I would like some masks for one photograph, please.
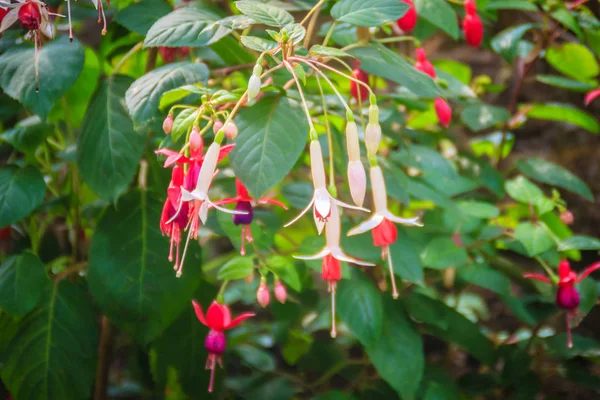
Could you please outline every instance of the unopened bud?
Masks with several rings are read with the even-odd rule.
[[[253,75],[250,78],[248,85],[247,94],[249,102],[250,101],[254,99],[258,94],[260,92],[261,86],[262,84],[259,76]]]
[[[368,157],[371,158],[375,157],[379,148],[381,142],[382,136],[381,126],[377,123],[368,123],[365,133],[365,142],[367,150]]]
[[[218,131],[222,128],[223,128],[223,122],[221,120],[217,119],[214,123],[213,128],[213,133],[216,135]]]
[[[278,301],[283,304],[286,302],[287,296],[287,291],[285,287],[278,278],[275,282],[274,290],[275,296]]]
[[[234,140],[238,135],[238,129],[234,122],[229,122],[225,125],[224,129],[226,137],[230,140]]]
[[[270,295],[266,281],[261,281],[257,293],[257,302],[264,308],[268,306],[270,302]]]
[[[574,220],[574,216],[573,215],[569,210],[564,210],[566,211],[561,212],[560,217],[561,222],[566,225],[570,225],[573,224]]]
[[[353,121],[349,121],[346,126],[346,141],[347,147],[348,157],[350,161],[356,161],[360,160],[360,151],[358,133],[358,129],[356,123]]]
[[[440,124],[444,127],[448,127],[450,123],[452,116],[452,111],[448,103],[442,98],[435,98],[434,104],[435,110]]]
[[[198,127],[194,126],[190,135],[189,142],[192,149],[197,150],[202,147],[202,139],[199,133]]]
[[[173,116],[172,114],[168,114],[163,123],[163,130],[165,133],[166,134],[170,134],[172,131],[174,120]]]
[[[366,188],[367,184],[365,168],[360,160],[350,161],[348,164],[348,179],[351,195],[353,201],[357,206],[362,207],[366,193]]]

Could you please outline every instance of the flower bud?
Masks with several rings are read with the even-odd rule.
[[[224,128],[226,137],[230,140],[234,140],[238,135],[238,129],[234,122],[231,121],[226,124]]]
[[[450,123],[452,116],[452,111],[448,103],[442,98],[435,98],[434,104],[435,110],[440,124],[444,127],[448,127]]]
[[[360,95],[360,101],[364,102],[368,99],[369,91],[365,85],[360,84],[353,80],[351,80],[350,85],[351,93],[352,97],[358,101]],[[352,71],[352,76],[356,79],[365,84],[368,85],[369,81],[369,76],[366,72],[357,67]]]
[[[482,22],[477,13],[476,6],[473,0],[465,0],[465,7],[466,15],[463,21],[463,33],[466,41],[470,46],[474,47],[478,47],[481,45],[483,38],[483,26]]]
[[[172,114],[168,114],[168,115],[165,119],[162,127],[165,134],[170,134],[172,131],[174,120],[173,116]]]
[[[213,127],[213,133],[216,135],[219,130],[223,128],[223,122],[219,119],[218,119],[214,122]]]
[[[367,184],[365,168],[360,160],[357,160],[348,162],[348,180],[350,188],[351,196],[354,202],[357,206],[362,207],[366,193],[366,188]]]
[[[260,91],[262,85],[260,77],[262,73],[262,67],[257,63],[253,69],[253,73],[249,80],[248,87],[248,91],[247,95],[248,97],[248,101],[252,100],[257,96]]]
[[[564,210],[560,215],[560,219],[562,223],[566,225],[570,225],[573,224],[574,220],[574,216],[573,215],[569,210]]]
[[[193,150],[197,150],[201,148],[203,146],[202,139],[199,133],[198,127],[194,126],[192,129],[189,140],[190,146]]]
[[[285,287],[278,278],[275,282],[274,290],[275,296],[278,301],[283,304],[286,302],[287,296],[287,291]]]
[[[430,61],[427,59],[426,54],[423,48],[417,48],[415,51],[417,61],[415,64],[415,68],[420,71],[430,76],[435,79],[436,77],[436,73],[434,68]]]
[[[24,29],[35,30],[39,28],[42,20],[41,12],[40,7],[36,2],[30,0],[19,7],[18,13],[18,17]]]
[[[346,139],[348,159],[351,161],[356,161],[360,160],[360,149],[359,144],[358,129],[356,123],[353,121],[349,121],[346,126]]]
[[[270,301],[270,295],[266,281],[262,280],[259,286],[257,293],[257,301],[261,306],[261,307],[265,308],[269,305]]]
[[[412,32],[416,25],[417,21],[417,13],[414,5],[412,0],[400,0],[409,5],[409,9],[407,11],[402,17],[397,20],[397,26],[401,29],[406,33]]]
[[[365,142],[369,158],[375,157],[381,143],[382,135],[381,127],[378,121],[379,119],[378,107],[375,105],[371,105],[369,111],[369,121],[366,128],[365,135]]]

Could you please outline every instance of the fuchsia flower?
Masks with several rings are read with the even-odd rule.
[[[264,198],[256,200],[250,195],[247,189],[240,180],[236,177],[236,188],[237,196],[233,198],[227,198],[219,201],[215,201],[215,204],[222,205],[236,203],[235,210],[245,213],[243,214],[233,214],[233,223],[236,225],[242,225],[241,240],[241,247],[240,254],[245,256],[245,241],[251,243],[253,239],[250,226],[253,221],[254,213],[254,206],[258,204],[273,204],[287,210],[287,207],[282,203],[276,200],[268,198]]]
[[[180,61],[184,61],[187,56],[189,55],[190,51],[189,47],[159,47],[158,50],[165,63],[172,63],[177,59]]]
[[[588,105],[597,98],[600,97],[600,88],[598,88],[587,93],[585,97],[585,103],[586,107]]]
[[[168,195],[163,208],[160,221],[160,227],[162,234],[170,237],[170,244],[169,261],[173,262],[173,257],[174,247],[176,247],[175,252],[176,254],[174,268],[178,272],[180,266],[179,257],[180,251],[181,233],[187,225],[189,210],[188,203],[181,203],[181,190],[184,180],[184,170],[182,166],[176,165],[172,171],[172,178],[167,190]]]
[[[256,315],[253,313],[244,313],[231,321],[231,313],[227,305],[220,304],[215,300],[209,307],[205,317],[201,306],[197,301],[192,302],[198,320],[204,325],[211,329],[205,338],[205,348],[209,352],[206,364],[206,370],[211,369],[210,383],[207,391],[212,394],[214,381],[214,374],[217,363],[222,367],[222,356],[226,347],[226,338],[224,332],[237,326],[245,320]]]
[[[284,226],[287,227],[294,223],[307,213],[310,208],[314,206],[313,215],[315,223],[320,234],[332,213],[332,210],[337,206],[364,211],[370,211],[364,208],[356,206],[356,207],[340,201],[331,196],[326,186],[326,177],[322,152],[320,144],[318,140],[312,140],[310,145],[311,167],[312,176],[314,188],[314,193],[312,199],[304,210],[294,219]]]
[[[270,301],[270,294],[266,279],[263,278],[263,279],[259,285],[257,292],[257,301],[261,307],[265,308],[269,305]]]
[[[286,302],[287,298],[287,292],[286,287],[281,283],[282,282],[278,279],[275,280],[274,290],[275,296],[278,301],[283,304]]]
[[[440,97],[441,98],[436,98],[434,102],[434,106],[440,125],[446,128],[448,127],[451,121],[452,117],[452,110],[450,106],[444,99]]]
[[[410,6],[407,11],[402,17],[397,20],[397,26],[405,32],[409,33],[413,31],[416,25],[417,21],[417,16],[418,18],[417,12],[412,0],[400,0]]]
[[[474,47],[478,47],[481,45],[483,38],[483,26],[482,22],[477,13],[476,5],[474,0],[465,0],[464,4],[466,13],[465,17],[463,21],[463,31],[466,41],[470,46]]]
[[[335,338],[337,334],[335,324],[335,294],[337,283],[341,278],[341,268],[340,261],[351,263],[363,266],[374,266],[374,264],[354,258],[344,253],[340,246],[341,221],[337,205],[333,204],[331,208],[330,215],[330,221],[325,225],[326,239],[326,244],[324,248],[316,254],[308,256],[294,256],[295,258],[305,260],[313,260],[322,259],[322,279],[328,282],[328,292],[330,292],[332,297],[332,321],[331,336]]]
[[[434,68],[430,61],[428,60],[424,49],[420,47],[415,50],[417,62],[415,64],[415,68],[420,71],[430,76],[434,79],[436,79],[436,73]]]
[[[600,262],[597,262],[587,267],[579,276],[572,270],[568,260],[562,260],[558,268],[559,276],[555,301],[558,307],[566,310],[567,335],[569,348],[573,347],[571,332],[571,322],[573,318],[577,313],[577,309],[580,303],[580,296],[575,285],[583,280],[592,273],[600,268]],[[551,285],[554,283],[548,277],[538,274],[524,274],[525,278],[535,279]]]
[[[359,84],[352,79],[350,82],[350,88],[351,94],[354,99],[358,101],[360,95],[360,101],[365,102],[369,97],[369,92],[367,88],[363,85]],[[359,68],[360,62],[356,60],[352,73],[352,77],[368,85],[369,83],[369,75],[364,71]]]
[[[375,246],[382,248],[382,259],[387,258],[393,291],[393,297],[397,298],[399,294],[396,287],[394,274],[391,253],[388,248],[397,240],[397,229],[394,223],[412,226],[423,226],[416,218],[405,219],[395,216],[388,210],[387,203],[387,193],[384,178],[381,170],[379,166],[373,166],[370,171],[373,199],[375,211],[371,218],[352,229],[348,232],[348,236],[364,233],[371,230],[374,243]]]

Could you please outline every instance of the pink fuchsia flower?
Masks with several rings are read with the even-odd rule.
[[[415,64],[415,68],[420,71],[430,76],[434,79],[436,78],[436,73],[434,68],[430,61],[428,60],[424,49],[419,47],[415,51],[417,61]]]
[[[440,125],[446,128],[448,127],[451,121],[452,117],[452,111],[450,105],[442,98],[440,97],[435,99],[434,106]]]
[[[588,105],[597,98],[600,97],[600,88],[598,88],[587,93],[585,97],[585,103],[586,107]]]
[[[365,102],[369,97],[369,91],[367,87],[358,83],[352,79],[350,82],[350,89],[352,97],[359,102],[359,95],[361,102]],[[359,68],[360,63],[357,60],[355,63],[355,67],[352,72],[352,77],[367,85],[369,84],[369,75],[364,71]]]
[[[384,178],[381,170],[379,166],[373,166],[370,171],[373,199],[375,210],[374,214],[367,220],[349,231],[347,236],[352,236],[371,231],[374,243],[374,245],[382,248],[382,259],[387,259],[393,291],[393,297],[397,298],[399,294],[396,286],[393,268],[392,257],[388,247],[397,240],[397,229],[395,224],[399,224],[419,227],[423,226],[417,218],[406,219],[395,216],[388,210],[387,203],[387,193]]]
[[[314,190],[313,197],[305,209],[294,219],[284,226],[287,227],[294,223],[307,213],[310,208],[314,206],[313,211],[313,217],[319,233],[320,234],[332,214],[332,211],[336,206],[369,212],[365,208],[353,206],[336,199],[328,192],[326,185],[326,177],[322,152],[320,144],[318,140],[312,140],[310,146],[311,168]]]
[[[256,205],[269,204],[275,205],[287,210],[287,207],[282,203],[276,200],[269,198],[263,198],[256,201],[250,194],[239,178],[236,178],[236,188],[237,196],[232,198],[228,198],[214,202],[218,205],[222,205],[236,203],[235,210],[246,213],[244,214],[233,214],[233,222],[236,226],[241,225],[242,227],[241,238],[241,245],[240,254],[245,256],[245,245],[246,241],[249,243],[253,242],[253,239],[250,226],[253,221],[254,213],[254,208]]]
[[[216,300],[211,304],[205,316],[201,306],[198,302],[192,301],[193,306],[197,317],[199,321],[210,329],[205,340],[205,347],[208,352],[208,356],[206,364],[206,369],[211,371],[210,381],[208,389],[209,394],[213,392],[214,374],[217,363],[222,367],[222,356],[226,347],[226,338],[224,332],[237,326],[245,320],[256,315],[252,313],[244,313],[231,321],[231,313],[227,305],[219,304]]]
[[[265,308],[269,305],[270,301],[270,294],[268,286],[265,278],[263,277],[259,285],[257,292],[257,301],[261,307]]]
[[[175,259],[174,270],[179,271],[180,266],[179,257],[180,251],[181,233],[186,227],[188,220],[189,208],[187,203],[182,203],[181,198],[181,190],[184,180],[184,170],[182,166],[176,165],[172,171],[172,177],[169,186],[167,190],[168,196],[163,207],[160,222],[160,227],[162,234],[168,236],[170,240],[169,262],[173,262],[173,254],[175,249]]]
[[[477,13],[476,5],[474,0],[465,0],[464,6],[465,6],[466,15],[463,21],[463,26],[462,26],[465,39],[468,44],[473,47],[478,47],[481,45],[483,38],[483,26],[482,22]]]
[[[600,268],[600,261],[588,266],[579,276],[572,270],[568,260],[562,260],[559,265],[558,270],[559,274],[555,302],[559,308],[566,310],[567,333],[568,347],[572,348],[571,322],[577,311],[580,301],[580,295],[575,285],[579,283],[592,273]],[[548,277],[538,274],[524,274],[525,278],[535,279],[551,285],[554,283]]]
[[[275,296],[278,301],[283,304],[286,302],[287,298],[287,292],[286,288],[281,282],[278,278],[277,280],[276,278],[274,286],[274,290]]]
[[[403,31],[407,33],[411,33],[414,29],[416,25],[418,15],[415,7],[412,0],[400,0],[410,6],[407,11],[402,17],[397,20],[397,26]]]
[[[332,297],[332,321],[331,336],[335,338],[337,334],[335,323],[335,294],[337,283],[341,278],[341,261],[355,264],[363,266],[374,266],[374,264],[354,258],[344,253],[340,245],[341,221],[337,205],[331,206],[330,221],[325,225],[326,239],[326,244],[324,248],[316,254],[308,256],[294,256],[295,258],[303,260],[313,260],[322,259],[322,277],[328,284],[328,292],[330,292]]]

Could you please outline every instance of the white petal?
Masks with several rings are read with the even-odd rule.
[[[423,225],[419,220],[419,218],[417,217],[406,219],[398,217],[392,214],[391,212],[387,211],[385,214],[385,218],[395,223],[411,226],[415,226],[422,227]]]
[[[313,255],[307,256],[297,255],[293,255],[294,258],[304,260],[314,260],[321,259],[330,254],[330,252],[328,248],[324,248],[318,253]]]
[[[204,158],[198,177],[196,188],[196,190],[201,192],[208,193],[208,191],[212,182],[215,172],[219,154],[220,152],[220,145],[214,141],[209,147]]]
[[[314,203],[315,211],[323,218],[327,219],[331,213],[331,197],[327,191],[327,189],[315,189],[314,199]]]
[[[387,193],[384,178],[380,166],[373,166],[370,170],[370,174],[372,189],[373,198],[375,207],[375,211],[378,213],[383,213],[387,211]]]
[[[201,201],[205,200],[206,196],[207,195],[196,190],[195,190],[191,192],[187,191],[184,187],[181,188],[182,192],[182,200],[187,202],[195,200],[201,200]]]
[[[312,140],[310,144],[310,148],[311,170],[314,188],[326,190],[326,176],[322,152],[320,144],[318,140]]]
[[[367,181],[365,169],[360,159],[355,161],[349,161],[347,171],[349,184],[351,195],[353,201],[358,207],[363,205],[366,192]]]
[[[327,247],[332,248],[339,247],[340,243],[341,221],[338,208],[335,204],[331,208],[331,214],[325,228],[326,232],[326,239]]]
[[[246,215],[249,213],[246,211],[233,210],[222,207],[217,205],[209,200],[206,201],[213,207],[218,210],[229,214]]]
[[[332,201],[338,206],[350,209],[358,210],[366,212],[370,212],[370,210],[362,207],[354,206],[350,205],[332,197],[331,196]]]
[[[207,219],[208,215],[208,204],[207,202],[203,202],[200,207],[199,213],[199,217],[202,223],[205,224],[206,224]]]
[[[286,227],[287,227],[291,225],[301,218],[313,205],[314,201],[314,196],[309,203],[306,207],[306,208],[302,210],[300,214],[295,218],[283,226]]]
[[[356,123],[352,121],[347,123],[346,128],[346,139],[348,158],[350,162],[355,161],[360,161],[360,150],[358,134],[358,129]]]
[[[319,218],[317,216],[315,212],[313,212],[313,218],[318,231],[318,233],[320,236],[322,232],[324,227],[325,227],[325,222]]]
[[[373,229],[379,225],[383,221],[384,217],[379,214],[374,214],[371,218],[363,222],[349,231],[347,235],[352,236],[359,234],[361,234]]]
[[[374,266],[375,264],[357,259],[347,255],[341,250],[342,249],[338,247],[336,248],[332,248],[331,251],[332,256],[338,260],[363,266]]]
[[[0,32],[1,32],[7,29],[18,20],[18,8],[14,8],[8,12],[3,19],[0,25]]]

